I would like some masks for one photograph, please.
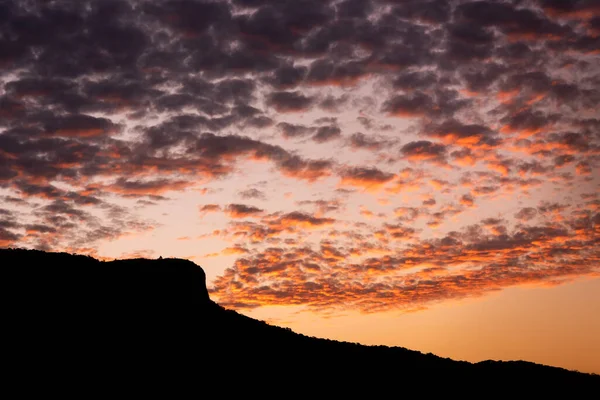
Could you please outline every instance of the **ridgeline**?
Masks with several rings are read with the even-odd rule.
[[[271,397],[340,396],[403,397],[410,394],[479,397],[530,393],[535,395],[564,393],[573,397],[600,390],[600,376],[520,361],[467,363],[398,347],[370,346],[306,336],[250,318],[220,306],[209,298],[204,270],[192,262],[179,259],[134,259],[105,262],[86,256],[18,249],[0,249],[0,263],[5,301],[4,336],[4,359],[11,372],[10,376],[24,392],[86,394],[136,388],[147,390],[156,386],[169,387],[195,395],[257,395]]]

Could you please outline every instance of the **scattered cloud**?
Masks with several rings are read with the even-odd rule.
[[[230,204],[224,208],[224,212],[231,218],[244,218],[256,216],[265,211],[257,207],[247,205],[239,204]]]
[[[231,0],[133,3],[117,0],[84,2],[9,2],[0,6],[0,101],[0,245],[86,253],[104,258],[99,249],[113,249],[110,258],[165,254],[173,248],[191,255],[195,237],[221,244],[205,256],[225,258],[211,293],[225,305],[252,307],[275,304],[298,304],[317,311],[344,308],[372,312],[483,294],[518,284],[550,284],[598,272],[598,168],[600,164],[598,41],[600,34],[597,2],[541,0],[521,1],[285,1]],[[180,212],[191,217],[183,221],[173,217]],[[151,242],[154,253],[139,250]],[[161,233],[149,238],[143,236],[155,230]]]

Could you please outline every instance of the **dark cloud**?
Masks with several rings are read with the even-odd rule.
[[[447,120],[440,124],[428,126],[425,130],[425,134],[432,137],[442,139],[448,143],[462,144],[468,146],[479,146],[494,147],[500,145],[500,140],[495,132],[486,126],[475,124],[464,124],[455,120]]]
[[[284,122],[277,123],[277,126],[281,132],[284,137],[287,138],[303,137],[309,135],[315,131],[315,127],[309,127],[302,125],[288,123]]]
[[[438,80],[438,77],[436,73],[429,71],[412,71],[408,72],[401,72],[397,74],[393,80],[393,87],[397,89],[408,90],[418,89],[419,90],[424,90],[429,88],[436,84]]]
[[[267,104],[279,112],[293,112],[306,111],[313,104],[314,100],[298,91],[293,92],[275,92],[269,95]]]
[[[419,91],[409,95],[398,95],[385,102],[383,106],[382,111],[389,113],[391,115],[405,117],[423,116],[430,110],[433,108],[434,104],[433,99],[428,95]]]
[[[444,0],[418,1],[411,0],[409,1],[403,2],[395,6],[392,12],[396,15],[404,19],[416,19],[417,21],[435,24],[446,22],[450,17],[451,6],[448,1]]]
[[[480,26],[471,24],[455,25],[448,26],[448,30],[450,35],[450,39],[464,42],[473,45],[490,45],[494,40],[494,36],[493,32]]]
[[[119,178],[108,187],[105,187],[104,190],[113,191],[128,196],[140,196],[161,194],[168,191],[180,191],[192,185],[192,182],[184,180],[156,179],[147,181],[135,180],[128,180],[125,178]]]
[[[367,74],[366,64],[361,61],[352,61],[342,64],[334,63],[333,61],[325,60],[317,60],[312,63],[309,69],[306,81],[308,84],[319,85],[330,85],[341,86],[352,85]]]
[[[301,66],[284,65],[276,69],[273,73],[267,80],[270,84],[279,89],[288,89],[293,88],[300,84],[304,79],[309,68]]]
[[[503,223],[504,220],[503,219],[495,218],[488,218],[481,220],[482,225],[489,226],[495,226],[500,224]]]
[[[257,85],[252,80],[246,79],[239,79],[235,78],[219,81],[214,87],[214,95],[213,99],[219,102],[224,103],[234,102],[239,104],[246,105],[253,99],[253,95]]]
[[[560,155],[555,157],[554,159],[554,163],[556,167],[562,167],[569,164],[574,162],[576,160],[575,156],[567,154],[565,155]]]
[[[354,18],[363,19],[367,17],[373,9],[373,5],[370,1],[356,0],[345,0],[336,4],[337,17],[342,18]]]
[[[433,206],[437,204],[437,202],[434,198],[430,198],[425,200],[421,203],[425,206]]]
[[[462,196],[461,195],[460,202],[461,204],[468,207],[472,207],[474,204],[474,198],[470,195],[466,194]]]
[[[0,7],[0,184],[3,193],[0,214],[0,244],[73,251],[98,248],[103,242],[149,230],[157,224],[139,217],[173,193],[197,190],[211,202],[197,207],[200,216],[219,211],[232,218],[213,236],[234,242],[217,255],[242,255],[216,283],[216,293],[231,304],[261,305],[285,302],[323,309],[339,304],[366,311],[475,295],[525,282],[545,282],[589,273],[596,246],[598,200],[591,197],[600,161],[600,122],[593,114],[599,107],[597,63],[600,25],[596,0],[460,1],[265,0],[132,2],[108,0],[85,2],[3,2]],[[247,181],[233,189],[241,201],[260,200],[261,207],[223,202],[215,197],[233,174],[254,170],[247,163],[266,163],[267,183],[256,186]],[[268,195],[282,192],[304,211],[278,212],[261,208]],[[333,191],[362,211],[358,222],[324,217],[353,211],[338,199],[329,199],[325,189],[337,184]],[[460,216],[475,206],[489,217],[468,227]],[[389,195],[410,193],[415,203],[399,207]],[[523,201],[500,221],[504,199]],[[557,203],[531,204],[542,193],[552,193]],[[311,229],[319,229],[320,241],[313,249],[306,238]],[[376,197],[381,206],[350,199],[351,195]],[[433,240],[427,232],[440,225],[446,233]],[[392,221],[383,221],[392,207]],[[232,285],[242,290],[227,292]]]
[[[405,144],[401,149],[401,152],[404,157],[409,160],[418,161],[435,162],[433,163],[445,164],[447,151],[446,146],[438,143],[434,143],[430,141],[416,141]]]
[[[370,130],[374,128],[374,120],[366,117],[360,116],[356,118],[357,120],[365,129]]]
[[[13,232],[0,226],[0,245],[3,247],[11,247],[12,244],[17,242],[20,238],[21,240],[22,235]]]
[[[600,10],[600,6],[596,0],[576,0],[572,1],[550,0],[536,0],[542,8],[549,16],[557,18],[573,18],[592,19]]]
[[[221,207],[217,204],[207,204],[199,207],[199,211],[202,213],[214,212],[222,210],[221,209]]]
[[[568,27],[554,23],[530,9],[526,8],[516,8],[508,3],[496,2],[476,1],[459,5],[455,10],[455,14],[469,22],[486,26],[492,26],[500,28],[506,34],[516,38],[539,38],[551,36],[564,35],[570,32]]]
[[[203,133],[197,138],[193,148],[188,152],[199,152],[202,157],[217,159],[253,154],[256,157],[263,157],[271,159],[278,159],[285,158],[288,154],[283,148],[276,146],[269,145],[260,141],[249,138],[236,135],[219,136],[211,133]]]
[[[332,218],[318,217],[305,213],[297,211],[295,211],[283,215],[274,220],[269,222],[270,225],[275,226],[279,226],[284,227],[287,229],[293,229],[305,227],[317,227],[331,225],[336,221]]]
[[[277,51],[290,51],[297,47],[296,43],[300,37],[299,31],[306,34],[332,20],[334,16],[334,11],[327,2],[321,2],[313,0],[301,0],[303,1],[267,3],[251,14],[242,16],[238,20],[239,27],[242,34],[252,45],[262,49],[268,48]]]
[[[238,6],[247,7],[253,7],[251,8],[258,7],[268,4],[270,0],[233,0],[233,4]]]
[[[271,126],[274,124],[274,120],[266,116],[262,115],[250,118],[245,121],[245,126],[248,126],[259,129],[263,129]]]
[[[321,178],[326,177],[331,175],[334,164],[331,160],[304,160],[297,156],[290,156],[278,163],[278,168],[284,175],[298,179],[306,180],[310,182],[315,181]]]
[[[225,213],[226,213],[232,218],[241,218],[252,217],[261,214],[264,210],[256,207],[247,205],[239,204],[230,204],[224,208]]]
[[[377,168],[361,167],[347,167],[342,169],[340,173],[341,179],[341,184],[346,185],[364,188],[368,190],[372,189],[376,190],[394,179],[395,175],[393,174],[382,171]]]
[[[559,116],[555,114],[548,115],[541,111],[533,111],[530,109],[525,109],[513,115],[511,115],[501,119],[501,122],[506,124],[502,129],[506,132],[519,132],[524,135],[530,136],[538,132],[545,127],[550,125],[558,120]]]
[[[542,94],[548,92],[552,87],[553,81],[546,73],[539,71],[533,71],[535,72],[530,72],[510,75],[500,86],[501,90],[508,92],[513,91],[519,91],[526,90],[536,94]]]
[[[436,118],[446,116],[451,116],[461,109],[467,107],[471,102],[470,100],[461,98],[458,93],[454,90],[437,89],[432,95],[430,95],[418,90],[404,94],[394,96],[383,103],[381,111],[387,113],[391,116],[404,117],[423,117]]]
[[[448,35],[445,55],[445,61],[456,62],[469,62],[479,60],[483,60],[491,56],[494,48],[495,35],[491,29],[475,24],[470,21],[465,21],[461,23],[456,23],[448,26]]]
[[[25,225],[25,228],[28,233],[53,233],[57,232],[57,229],[53,227],[44,225],[36,224],[28,224],[30,225]]]
[[[337,139],[341,136],[341,129],[336,126],[322,126],[317,129],[315,135],[311,139],[318,143],[322,143]]]
[[[508,70],[507,66],[497,63],[486,63],[486,64],[476,69],[461,69],[461,75],[465,82],[466,89],[473,94],[477,94],[488,89],[502,77]]]
[[[391,47],[384,52],[383,51],[376,63],[384,69],[400,70],[412,67],[423,66],[433,64],[434,56],[426,46],[429,44],[426,36],[418,36],[410,45],[402,44],[394,44],[389,46]]]
[[[181,34],[192,37],[200,35],[204,33],[211,27],[226,24],[231,17],[229,9],[225,3],[213,2],[198,2],[186,0],[179,0],[154,3],[146,3],[144,6],[144,11],[165,23],[178,30]]]
[[[386,139],[380,138],[374,135],[366,135],[360,132],[356,132],[348,138],[349,145],[353,148],[358,149],[365,149],[373,151],[377,151],[392,145],[394,144],[391,141]]]
[[[350,96],[344,95],[337,97],[329,95],[324,98],[319,104],[319,107],[324,110],[330,112],[336,112],[334,113],[340,112],[347,103]]]
[[[536,217],[537,213],[537,209],[530,207],[526,207],[524,208],[523,208],[513,216],[520,221],[528,221]]]
[[[314,120],[314,123],[317,124],[336,124],[337,122],[337,117],[322,117]]]
[[[105,118],[98,118],[87,115],[73,115],[66,117],[56,117],[51,119],[45,123],[44,129],[47,134],[66,137],[92,137],[110,135],[117,132],[117,127],[109,120]]]

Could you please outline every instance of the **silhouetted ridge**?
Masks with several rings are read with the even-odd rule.
[[[4,320],[6,357],[17,379],[31,379],[62,389],[78,386],[107,388],[141,382],[145,385],[174,380],[204,394],[205,385],[214,385],[226,378],[229,383],[225,394],[261,394],[263,387],[256,387],[258,382],[273,390],[291,390],[295,397],[327,393],[337,395],[377,394],[422,392],[428,394],[437,393],[482,394],[477,387],[485,387],[494,394],[528,390],[537,394],[568,388],[570,395],[600,386],[600,376],[524,362],[485,362],[474,364],[444,358],[399,347],[371,346],[309,337],[247,317],[218,305],[209,299],[204,270],[192,262],[178,259],[138,259],[104,262],[85,256],[16,249],[0,249],[3,289],[8,305]]]

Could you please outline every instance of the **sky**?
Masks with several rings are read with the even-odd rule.
[[[0,246],[86,254],[102,259],[176,257],[190,259],[205,269],[211,298],[226,308],[309,335],[369,344],[395,345],[468,361],[520,359],[600,374],[600,1],[594,0],[418,1],[414,0],[46,1],[0,1]]]

